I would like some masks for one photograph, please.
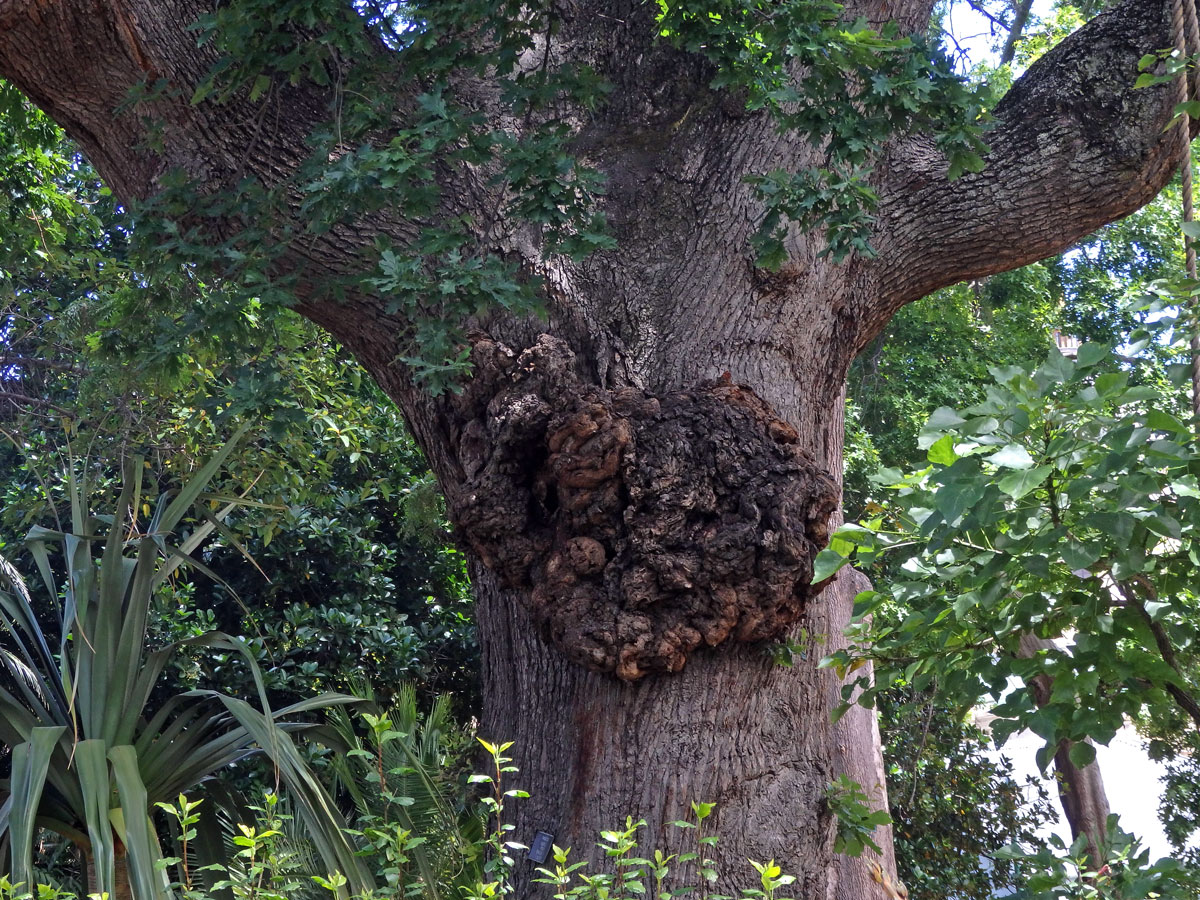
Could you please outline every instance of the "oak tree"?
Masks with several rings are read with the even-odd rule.
[[[577,849],[632,811],[665,843],[692,800],[718,803],[719,862],[774,858],[797,875],[799,896],[863,898],[878,890],[865,860],[836,860],[826,785],[847,774],[883,804],[879,739],[872,714],[857,709],[831,725],[840,685],[815,660],[840,646],[861,576],[810,587],[812,563],[838,516],[846,369],[900,307],[948,284],[1008,270],[1051,254],[1152,199],[1178,163],[1181,144],[1166,128],[1179,97],[1173,84],[1134,90],[1142,57],[1174,45],[1171,2],[1126,0],[1093,20],[1030,68],[981,124],[987,100],[961,84],[924,41],[931,0],[685,2],[441,0],[399,4],[324,0],[0,0],[0,73],[61,123],[126,205],[151,202],[138,228],[197,281],[224,274],[266,303],[291,304],[353,352],[402,410],[437,476],[472,569],[483,658],[486,734],[512,741],[529,799],[518,814],[519,837],[542,828]],[[790,635],[812,649],[791,668],[775,666],[760,644]],[[884,834],[884,869],[894,870]]]

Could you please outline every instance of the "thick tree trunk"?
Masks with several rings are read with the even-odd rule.
[[[834,826],[823,804],[823,790],[832,775],[826,699],[812,656],[796,672],[776,667],[759,646],[698,654],[680,675],[654,675],[631,684],[573,665],[540,639],[526,615],[511,615],[512,601],[487,584],[491,574],[482,572],[480,621],[488,711],[484,726],[488,733],[516,741],[512,752],[523,773],[513,780],[534,795],[519,805],[517,836],[527,843],[538,829],[554,834],[556,842],[587,856],[601,829],[617,827],[630,815],[647,819],[646,846],[679,853],[694,849],[695,835],[665,824],[688,817],[689,802],[706,801],[718,804],[710,829],[724,836],[714,855],[727,873],[747,882],[743,853],[750,847],[756,859],[778,858],[799,876],[800,896],[825,896],[827,880],[825,851]],[[807,848],[810,855],[798,856],[795,848]],[[532,896],[522,884],[517,893]]]
[[[128,866],[128,859],[123,847],[119,846],[114,861],[114,885],[110,900],[133,900],[133,895]],[[84,851],[85,865],[85,881],[88,896],[100,893],[98,876],[93,855],[88,851]]]
[[[815,665],[829,648],[820,636],[839,635],[862,577],[849,572],[809,604],[791,635],[810,649],[789,668],[775,665],[760,644],[697,651],[678,674],[655,674],[630,683],[574,665],[541,638],[524,599],[505,595],[491,572],[478,566],[473,571],[483,655],[487,713],[483,727],[489,738],[515,741],[511,752],[522,772],[512,780],[533,795],[516,806],[517,839],[528,844],[537,830],[554,834],[556,842],[586,856],[602,829],[622,826],[627,815],[648,820],[643,848],[679,853],[695,850],[695,834],[666,824],[688,816],[691,801],[715,802],[718,810],[708,827],[723,838],[712,855],[734,883],[749,885],[753,879],[745,858],[778,860],[799,879],[796,897],[870,897],[868,859],[844,860],[831,879],[829,849],[835,826],[824,800],[824,788],[839,773],[856,778],[883,808],[887,808],[873,712],[857,709],[832,726],[828,712],[841,696],[836,678]],[[535,896],[525,881],[533,867],[527,863],[518,869],[520,896]],[[881,831],[885,870],[894,871],[889,832]],[[840,416],[819,425],[840,438]]]
[[[322,277],[360,270],[360,251],[382,232],[401,250],[418,227],[394,209],[307,239],[278,257],[281,273],[303,269],[297,307],[350,348],[403,409],[437,473],[472,564],[479,602],[489,737],[515,741],[521,782],[534,796],[517,811],[520,838],[542,829],[585,853],[597,828],[615,826],[626,814],[645,817],[651,844],[679,839],[664,823],[684,816],[691,800],[718,802],[719,864],[744,885],[744,858],[775,859],[800,877],[797,897],[855,900],[880,896],[864,860],[833,862],[833,828],[821,794],[832,776],[849,773],[885,804],[875,717],[861,709],[830,725],[839,685],[814,662],[839,643],[857,585],[846,575],[819,592],[808,589],[812,560],[832,525],[841,465],[843,384],[848,363],[902,305],[954,281],[1009,269],[1059,251],[1097,226],[1136,209],[1157,194],[1178,158],[1179,142],[1161,135],[1172,107],[1171,89],[1131,90],[1140,56],[1171,45],[1167,0],[1131,0],[1101,17],[1029,70],[998,110],[987,169],[951,183],[930,135],[894,140],[876,169],[880,204],[872,241],[879,258],[836,265],[822,255],[823,238],[793,230],[781,272],[758,270],[747,242],[765,212],[746,185],[746,175],[823,164],[821,152],[710,87],[710,67],[656,39],[655,4],[616,0],[563,0],[554,45],[538,59],[591,63],[615,88],[599,110],[580,115],[576,150],[609,178],[604,207],[619,247],[580,264],[542,257],[538,235],[501,221],[479,239],[544,279],[550,309],[547,323],[492,315],[474,323],[475,377],[460,396],[434,400],[413,386],[395,361],[406,323],[372,295],[334,303],[312,288]],[[123,199],[152,196],[166,173],[180,169],[215,192],[252,175],[274,185],[306,154],[305,136],[328,115],[331,87],[279,85],[268,96],[271,128],[262,128],[264,106],[242,99],[193,106],[188,99],[214,58],[185,27],[210,5],[200,0],[0,0],[0,71],[63,123]],[[483,175],[466,166],[443,173],[450,210],[489,222],[502,204]],[[924,28],[932,4],[923,0],[857,0],[846,15]],[[792,670],[770,665],[760,643],[804,630],[813,650]],[[111,112],[144,79],[172,86],[124,116]],[[401,99],[419,90],[400,59],[394,84]],[[497,128],[521,126],[491,109]],[[495,90],[477,91],[483,114]],[[885,870],[894,871],[885,833]]]

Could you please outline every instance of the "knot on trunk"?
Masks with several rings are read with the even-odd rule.
[[[813,559],[828,540],[829,520],[839,501],[838,485],[798,445],[798,433],[750,389],[725,379],[654,397],[632,388],[607,391],[578,378],[570,349],[559,339],[545,336],[521,354],[481,336],[473,342],[475,377],[455,400],[456,444],[464,481],[447,487],[448,510],[462,540],[507,586],[527,592],[533,615],[551,641],[576,663],[632,681],[652,672],[677,672],[697,646],[778,638],[799,616],[810,593]]]

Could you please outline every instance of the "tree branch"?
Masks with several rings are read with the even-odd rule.
[[[1015,55],[1016,45],[1020,38],[1027,22],[1033,0],[1020,0],[1017,6],[1012,23],[999,60],[1000,65],[1011,63]]]
[[[47,400],[20,393],[4,390],[0,390],[0,401],[6,401],[14,407],[25,407],[35,409],[46,409],[51,410],[60,415],[67,416],[71,415],[70,411]]]
[[[48,359],[43,357],[36,357],[18,354],[14,355],[0,354],[0,373],[12,367],[21,368],[46,369],[76,374],[82,374],[85,370],[81,365]],[[1,373],[0,378],[4,377]]]
[[[1124,582],[1117,582],[1118,588],[1128,605],[1142,620],[1149,630],[1162,659],[1177,675],[1181,682],[1185,680],[1177,659],[1174,647],[1161,623],[1155,621],[1139,596]],[[1200,727],[1200,705],[1192,695],[1179,684],[1167,682],[1161,686],[1175,702],[1196,724]],[[1143,588],[1154,596],[1153,586],[1143,582]]]
[[[1001,19],[988,11],[983,3],[978,0],[968,0],[968,6],[974,11],[990,21],[994,25],[1001,29],[1008,30],[1010,26]]]
[[[991,149],[984,171],[948,182],[946,162],[929,136],[917,136],[898,145],[887,159],[875,245],[881,256],[875,264],[876,296],[864,298],[866,327],[857,336],[863,346],[900,306],[958,281],[1002,272],[1060,252],[1105,223],[1133,212],[1153,198],[1170,179],[1179,160],[1179,142],[1162,131],[1173,115],[1174,89],[1171,85],[1134,90],[1140,56],[1172,45],[1168,0],[1131,0],[1095,19],[1032,66],[994,111],[999,125],[985,137]]]
[[[279,77],[263,97],[252,101],[246,91],[218,102],[191,103],[195,90],[207,79],[220,54],[214,43],[198,44],[191,26],[217,4],[200,0],[65,0],[49,4],[18,0],[0,0],[0,76],[14,84],[67,131],[124,204],[155,196],[162,188],[164,176],[181,173],[195,183],[199,194],[234,193],[247,177],[269,188],[284,184],[312,151],[307,138],[331,117],[337,88],[303,80],[294,85]],[[284,264],[293,271],[313,264],[339,273],[346,268],[355,248],[369,246],[378,234],[387,232],[399,246],[418,229],[391,209],[294,243]],[[397,64],[394,90],[403,109],[417,93],[416,81]],[[203,224],[215,242],[242,228],[237,222],[207,216]],[[293,208],[280,211],[303,229],[298,193],[287,198]]]

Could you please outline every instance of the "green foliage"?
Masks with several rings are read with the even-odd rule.
[[[342,749],[328,760],[336,779],[337,793],[348,795],[353,803],[355,831],[375,866],[379,883],[397,896],[456,897],[482,876],[484,820],[469,803],[456,763],[467,754],[462,733],[452,720],[449,698],[441,695],[424,715],[419,712],[415,687],[403,685],[385,715],[362,714],[369,731],[365,738],[342,709],[330,713]]]
[[[1081,3],[1065,2],[1055,2],[1047,15],[1040,15],[1032,28],[1027,28],[1016,48],[1015,62],[1022,69],[1026,68],[1069,35],[1083,25],[1085,21],[1101,11],[1103,4],[1090,0]]]
[[[899,311],[878,339],[861,354],[851,369],[847,391],[853,399],[847,414],[847,444],[854,454],[847,456],[847,518],[852,521],[867,515],[866,505],[878,498],[878,488],[869,479],[880,466],[908,466],[925,455],[918,447],[919,435],[930,410],[943,406],[958,408],[978,401],[990,379],[988,367],[1044,355],[1051,328],[1061,324],[1061,313],[1055,307],[1055,296],[1059,291],[1053,271],[1040,264],[974,284],[956,285]]]
[[[796,659],[807,660],[814,644],[823,642],[823,636],[814,636],[806,629],[801,629],[796,638],[788,637],[777,643],[768,644],[765,648],[773,663],[780,666],[791,668],[794,664]]]
[[[880,466],[910,470],[925,461],[925,449],[917,445],[929,412],[943,406],[958,410],[981,400],[991,379],[990,368],[1043,357],[1055,331],[1083,340],[1121,347],[1148,314],[1129,301],[1156,281],[1169,279],[1183,269],[1178,184],[1173,184],[1151,204],[1131,216],[1103,228],[1066,255],[972,283],[953,286],[900,310],[883,332],[854,362],[848,380],[845,507],[848,521],[873,517],[881,493],[869,479]],[[1165,369],[1178,351],[1159,341],[1141,346],[1135,358],[1124,362],[1137,381],[1170,389]],[[1172,300],[1152,314],[1160,317]]]
[[[463,557],[451,547],[437,489],[397,410],[344,351],[316,327],[256,296],[242,301],[190,269],[141,263],[127,226],[95,174],[51,123],[9,90],[0,123],[0,154],[7,154],[9,214],[0,228],[0,272],[11,289],[0,301],[0,389],[7,405],[0,409],[0,542],[15,543],[34,525],[60,530],[71,501],[55,473],[71,466],[86,474],[93,502],[104,507],[117,499],[122,459],[136,452],[145,456],[144,480],[165,488],[202,464],[222,444],[222,436],[247,421],[261,423],[262,439],[238,443],[221,478],[225,493],[253,496],[216,527],[203,560],[219,581],[177,572],[172,591],[155,595],[150,639],[170,643],[215,630],[246,635],[274,704],[290,704],[323,690],[348,690],[368,659],[381,697],[404,674],[420,680],[431,693],[453,690],[469,710],[477,701],[476,654]],[[250,700],[257,690],[238,654],[182,649],[164,672],[163,694],[204,686]]]
[[[519,314],[539,313],[541,305],[535,286],[514,264],[474,237],[473,224],[448,209],[438,174],[468,166],[489,172],[507,220],[526,225],[538,235],[545,253],[578,256],[613,245],[593,201],[601,183],[597,171],[580,164],[567,149],[573,130],[561,110],[566,99],[578,110],[595,106],[605,87],[585,66],[568,70],[546,63],[529,72],[520,61],[559,26],[551,7],[490,0],[405,4],[402,12],[358,16],[343,2],[281,4],[260,0],[225,4],[195,24],[200,42],[212,44],[222,56],[192,102],[226,102],[237,96],[265,104],[275,91],[302,84],[327,89],[333,116],[311,136],[312,156],[278,184],[242,183],[207,199],[182,180],[158,198],[139,220],[156,248],[185,253],[229,284],[246,285],[248,297],[269,287],[276,304],[287,305],[288,282],[269,276],[271,263],[296,243],[384,209],[398,209],[419,225],[401,248],[383,241],[363,248],[358,272],[319,288],[340,295],[357,290],[379,295],[389,313],[400,313],[410,325],[401,354],[414,376],[436,394],[450,387],[466,366],[461,325],[468,315],[498,308]],[[494,78],[501,86],[501,101],[522,132],[494,128],[459,92],[463,76]],[[179,220],[196,221],[199,213],[254,224],[216,242],[201,226],[182,227]],[[296,192],[301,196],[301,227],[276,214]],[[417,74],[415,95],[395,91],[398,70]]]
[[[1145,898],[1161,898],[1165,900],[1183,900],[1195,897],[1200,884],[1197,874],[1172,859],[1163,859],[1151,864],[1148,853],[1135,838],[1118,828],[1117,816],[1109,816],[1106,831],[1112,837],[1102,850],[1103,864],[1089,862],[1085,836],[1078,839],[1068,848],[1057,835],[1052,835],[1046,846],[1033,853],[1014,845],[1001,852],[1001,858],[1018,862],[1029,872],[1028,880],[1013,896],[1022,900],[1141,900]]]
[[[1198,519],[1196,477],[1200,464],[1190,427],[1170,412],[1174,399],[1154,387],[1134,385],[1107,348],[1085,343],[1074,362],[1053,351],[1039,369],[999,368],[984,400],[959,414],[947,408],[936,411],[921,439],[933,465],[916,474],[882,473],[896,498],[886,516],[840,533],[825,558],[853,555],[866,566],[890,549],[904,550],[903,577],[886,592],[865,592],[855,603],[857,651],[876,660],[878,685],[866,685],[861,702],[870,705],[881,687],[901,678],[920,692],[934,683],[948,697],[967,704],[1002,695],[1011,677],[1027,686],[1044,674],[1054,685],[1047,703],[1036,705],[1030,688],[1009,693],[997,704],[994,731],[1002,738],[1020,726],[1032,729],[1054,747],[1061,741],[1110,740],[1127,716],[1163,715],[1193,705],[1192,675],[1175,654],[1193,646],[1197,625],[1193,572],[1197,562],[1193,531]],[[1020,637],[1028,632],[1060,642],[1031,656],[1019,652]],[[900,623],[871,614],[893,601],[909,611]],[[856,654],[842,651],[825,662],[848,674]]]
[[[512,741],[494,744],[480,738],[479,742],[487,753],[491,763],[491,773],[473,775],[468,781],[473,784],[486,785],[489,792],[484,794],[481,801],[493,828],[485,840],[491,852],[484,868],[484,877],[489,880],[480,884],[472,895],[472,899],[512,894],[511,873],[515,863],[513,852],[527,848],[509,837],[515,826],[505,821],[505,809],[508,801],[528,797],[528,792],[503,787],[504,776],[516,772],[516,767],[510,765],[511,759],[503,755],[512,745]]]
[[[181,794],[174,804],[163,803],[158,806],[170,817],[178,835],[180,856],[164,860],[169,866],[177,866],[178,880],[171,884],[172,896],[188,900],[207,900],[211,897],[233,897],[242,900],[283,900],[300,896],[325,896],[324,892],[346,898],[348,879],[338,869],[324,876],[313,869],[311,855],[312,843],[294,831],[294,820],[281,796],[268,791],[259,804],[249,805],[242,811],[247,818],[233,823],[226,837],[230,852],[226,859],[203,867],[198,871],[189,866],[188,842],[197,836],[201,801],[193,801]],[[326,889],[317,893],[315,887]]]
[[[461,900],[483,900],[512,894],[510,854],[523,848],[513,843],[501,815],[490,834],[451,851],[446,860],[462,864],[428,874],[416,861],[426,844],[439,836],[440,825],[429,820],[430,831],[409,829],[391,814],[422,805],[421,799],[396,795],[370,831],[355,832],[367,855],[382,866],[379,889],[363,894],[352,893],[344,874],[315,872],[283,799],[268,791],[261,803],[247,808],[230,828],[231,855],[227,861],[210,867],[211,885],[201,884],[194,868],[188,869],[188,842],[197,838],[200,803],[185,796],[160,806],[174,822],[181,855],[167,860],[180,875],[171,888],[185,900],[210,900],[218,889],[243,900],[282,900],[288,898],[350,897],[355,900],[452,897]],[[535,881],[552,887],[554,900],[627,900],[647,896],[659,900],[688,897],[709,900],[785,900],[787,888],[796,881],[773,862],[746,861],[757,875],[757,886],[731,894],[719,893],[719,875],[706,854],[719,838],[704,833],[704,822],[714,811],[713,803],[692,803],[689,820],[672,823],[673,827],[696,832],[695,850],[673,854],[642,849],[643,822],[628,817],[623,827],[601,832],[598,846],[607,865],[592,873],[585,862],[572,862],[570,848],[553,847],[553,865],[538,869]],[[1068,849],[1054,837],[1046,848],[1031,853],[1015,843],[1000,851],[997,858],[1030,873],[1028,881],[1012,896],[1041,900],[1124,900],[1191,897],[1196,885],[1190,872],[1170,860],[1151,864],[1133,839],[1119,832],[1113,821],[1108,831],[1115,837],[1105,849],[1105,866],[1087,871],[1082,843]],[[521,796],[519,791],[504,790],[493,773],[475,779],[491,788],[483,808],[503,813],[505,803]],[[500,778],[512,771],[503,753],[507,745],[484,743]],[[0,899],[34,900],[5,877],[0,880]],[[36,900],[64,900],[76,896],[39,883]],[[486,854],[493,855],[489,875],[481,876],[476,864]],[[387,747],[386,724],[378,718],[372,731]],[[856,786],[842,778],[836,792],[853,794]],[[411,735],[393,738],[411,748]],[[877,881],[887,876],[875,867],[870,867]]]
[[[1181,415],[1181,403],[1167,376],[1181,347],[1182,329],[1164,333],[1147,343],[1144,336],[1128,337],[1147,316],[1160,321],[1159,331],[1176,324],[1180,293],[1167,288],[1156,301],[1129,302],[1150,280],[1167,278],[1182,268],[1177,186],[1171,186],[1156,202],[1130,217],[1103,229],[1066,256],[972,284],[955,286],[900,311],[882,336],[859,357],[851,370],[847,423],[846,509],[849,520],[893,532],[905,502],[885,501],[897,472],[921,468],[930,455],[952,464],[955,440],[940,432],[931,444],[923,436],[930,409],[961,409],[984,399],[993,368],[1044,355],[1052,328],[1076,337],[1123,346],[1119,364],[1133,383],[1158,390],[1169,408]],[[913,697],[912,679],[901,678],[891,686],[883,681],[878,695],[901,874],[916,894],[986,896],[990,879],[1011,863],[1001,862],[981,874],[975,860],[996,850],[994,836],[1008,829],[1013,835],[1027,829],[1002,772],[990,771],[986,760],[970,761],[974,741],[962,723],[962,696],[934,700],[932,721],[920,710],[906,710],[906,698]],[[1170,772],[1162,816],[1181,853],[1197,822],[1189,798],[1194,774],[1184,740],[1190,719],[1177,708],[1158,705],[1138,722]],[[872,558],[869,573],[878,586],[914,580],[902,565],[924,538],[906,532],[889,534],[889,552]],[[884,588],[874,611],[876,629],[922,631],[921,603],[915,609],[900,592]],[[818,564],[818,578],[827,577],[869,537],[848,525]],[[972,795],[965,778],[954,779],[964,792],[935,789],[961,771],[971,772],[979,793]],[[913,734],[929,729],[925,762],[913,758]],[[917,642],[921,648],[895,662],[902,669],[914,664],[918,653],[933,655],[941,648]],[[925,679],[919,697],[943,688],[936,675]],[[1190,666],[1191,651],[1181,648],[1180,665]],[[1025,32],[1037,40],[1049,23]],[[912,814],[904,807],[911,802],[922,808]],[[881,466],[892,470],[874,479]],[[963,817],[959,808],[978,811]]]
[[[1200,868],[1200,851],[1192,837],[1200,830],[1200,736],[1181,716],[1172,721],[1168,719],[1142,724],[1143,730],[1149,732],[1149,749],[1151,758],[1160,761],[1166,770],[1162,780],[1163,789],[1158,811],[1165,833],[1172,846],[1175,857],[1191,866]]]
[[[652,854],[641,850],[638,833],[647,823],[627,817],[624,829],[602,831],[599,846],[614,871],[588,874],[586,862],[570,862],[571,849],[554,846],[553,851],[554,868],[539,868],[536,882],[554,886],[554,900],[630,900],[634,897],[647,896],[660,900],[682,897],[698,897],[707,900],[773,900],[781,895],[776,892],[795,882],[795,877],[785,874],[773,860],[766,863],[746,860],[759,877],[759,888],[742,889],[736,897],[713,892],[718,881],[718,872],[706,853],[718,841],[717,835],[703,835],[703,824],[715,808],[712,803],[692,802],[691,819],[672,822],[672,827],[696,831],[696,850],[675,854],[654,850]]]
[[[399,508],[412,491],[426,492],[425,482],[413,479],[424,465],[398,423],[369,435],[377,452],[367,464],[351,465],[340,450],[324,481],[314,471],[324,468],[318,460],[306,465],[285,445],[265,448],[264,462],[295,474],[298,484],[255,487],[270,505],[246,510],[230,523],[231,535],[213,546],[209,563],[222,582],[197,582],[186,602],[163,612],[163,627],[179,635],[211,626],[246,635],[274,698],[295,700],[321,690],[353,690],[366,672],[373,692],[386,701],[401,679],[419,680],[426,692],[454,691],[469,705],[477,697],[474,636],[468,587],[460,553],[445,544],[445,526],[439,509]],[[209,656],[180,674],[186,682],[244,692],[250,685],[221,659]],[[408,537],[405,532],[433,525],[433,534]],[[305,452],[298,435],[287,435],[298,454]],[[243,550],[257,562],[257,568],[247,563]],[[415,521],[420,515],[430,515],[432,523]],[[185,618],[185,608],[201,612]]]
[[[879,450],[872,434],[864,425],[861,410],[855,402],[847,396],[845,408],[844,446],[843,453],[843,509],[849,519],[856,519],[866,506],[874,489],[869,480],[882,464]]]
[[[1107,226],[1082,245],[1078,251],[1048,263],[1053,290],[1063,297],[1064,303],[1059,324],[1063,331],[1085,341],[1119,345],[1139,327],[1141,316],[1130,298],[1159,280],[1168,279],[1183,271],[1182,243],[1179,231],[1181,199],[1178,182],[1174,182],[1151,204],[1129,217]],[[1132,363],[1143,378],[1149,378],[1152,367],[1163,359],[1165,349],[1153,343],[1143,348],[1136,363]],[[1029,360],[1041,356],[1040,352],[1023,356]]]
[[[0,875],[0,900],[76,900],[77,895],[68,891],[64,891],[52,885],[43,883],[35,883],[33,891],[28,890],[25,883],[21,882],[14,884],[7,875]]]
[[[0,834],[7,835],[13,880],[33,884],[31,863],[35,826],[47,828],[83,847],[94,859],[98,891],[112,891],[121,845],[135,896],[141,900],[165,896],[159,841],[150,817],[156,803],[166,801],[255,752],[266,756],[289,788],[312,839],[328,866],[342,869],[360,890],[371,882],[342,833],[343,819],[298,753],[289,733],[304,727],[288,717],[354,699],[329,693],[272,713],[261,678],[256,678],[259,707],[217,691],[190,691],[153,703],[159,677],[181,645],[203,646],[244,653],[242,642],[216,632],[155,648],[147,644],[147,627],[154,593],[182,564],[206,571],[194,554],[228,508],[176,545],[170,537],[232,450],[235,438],[173,496],[163,496],[145,526],[139,520],[141,505],[140,467],[131,466],[112,516],[91,516],[84,500],[85,489],[71,484],[72,530],[34,529],[27,542],[46,587],[46,602],[36,607],[22,579],[8,563],[0,565],[6,589],[0,593],[1,660],[4,680],[0,687],[0,740],[12,748],[12,774],[0,812]],[[55,578],[52,546],[60,547],[63,579]]]
[[[873,808],[861,785],[842,773],[826,787],[825,800],[830,813],[835,817],[837,824],[834,852],[857,858],[868,848],[878,854],[882,851],[872,837],[876,827],[891,824],[892,819],[886,811]]]
[[[370,293],[406,323],[400,356],[415,378],[435,394],[453,388],[466,366],[463,323],[470,316],[501,309],[520,316],[541,313],[540,285],[478,236],[486,224],[462,219],[444,190],[448,172],[482,172],[498,198],[497,219],[532,234],[544,255],[578,257],[615,247],[596,204],[604,179],[572,150],[579,119],[602,105],[608,84],[586,66],[565,67],[540,49],[561,27],[554,5],[494,0],[357,5],[332,0],[316,3],[239,0],[221,5],[194,25],[199,41],[214,47],[221,57],[191,102],[267,104],[279,92],[303,88],[329,104],[330,118],[310,135],[311,155],[292,172],[271,185],[249,179],[201,190],[176,175],[138,217],[134,244],[145,272],[163,269],[156,259],[189,260],[188,273],[155,271],[152,281],[173,283],[172,294],[209,300],[187,304],[221,328],[214,315],[236,322],[254,303],[271,312],[290,306],[293,285],[274,265],[289,249],[335,228],[397,210],[413,224],[401,245],[381,239],[361,247],[356,270],[316,286],[317,294],[334,298]],[[950,178],[983,168],[984,89],[967,87],[937,49],[887,26],[881,33],[843,19],[843,6],[826,0],[792,0],[786,3],[660,3],[661,37],[715,64],[713,87],[735,93],[752,110],[766,109],[781,130],[798,133],[824,152],[824,163],[805,170],[759,173],[748,180],[767,210],[753,245],[762,265],[780,267],[788,222],[825,230],[834,258],[871,253],[867,238],[876,197],[868,182],[872,166],[887,138],[916,130],[931,131],[948,160]],[[512,127],[498,127],[480,113],[469,86],[476,79],[493,83]],[[129,101],[134,109],[169,86],[150,83]],[[299,196],[299,225],[291,215]]]
[[[936,699],[931,690],[921,695],[902,685],[880,694],[877,700],[885,743],[884,755],[898,873],[914,897],[952,896],[964,900],[988,900],[1024,883],[1026,874],[1019,861],[996,855],[1007,845],[1038,846],[1043,826],[1054,818],[1044,786],[1032,778],[1023,783],[1014,780],[1011,763],[989,759],[990,737],[969,723],[960,710]]]

